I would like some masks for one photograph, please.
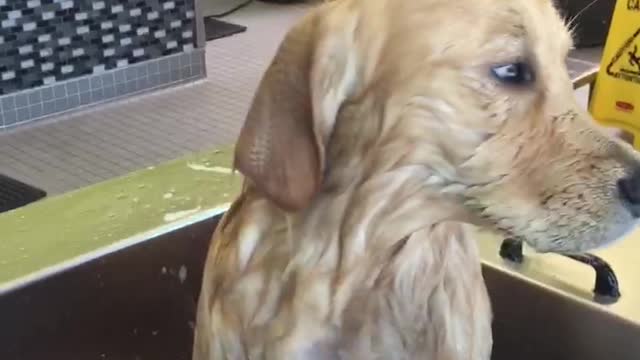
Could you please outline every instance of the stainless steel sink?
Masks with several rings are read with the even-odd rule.
[[[32,283],[0,296],[0,359],[7,360],[70,360],[99,359],[156,360],[188,360],[190,355],[195,307],[207,245],[218,218],[212,218],[187,226]],[[497,257],[497,248],[489,241],[482,243],[485,275],[492,299],[495,314],[494,327],[495,340],[493,360],[568,360],[572,359],[589,360],[635,360],[640,358],[640,328],[638,323],[589,298],[588,283],[583,291],[560,285],[564,281],[544,282],[539,276],[527,277],[524,270],[511,267]],[[626,287],[638,287],[638,284],[622,283],[623,300]],[[495,247],[495,256],[490,255]]]

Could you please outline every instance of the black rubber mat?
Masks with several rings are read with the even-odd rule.
[[[17,180],[4,175],[0,173],[0,213],[12,210],[26,205],[41,199],[47,195],[45,191],[23,183]]]
[[[230,36],[239,33],[243,32],[247,30],[246,26],[239,25],[227,22],[217,19],[213,17],[205,17],[204,20],[206,39],[208,41]]]

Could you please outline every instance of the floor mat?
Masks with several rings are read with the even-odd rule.
[[[206,39],[208,41],[230,36],[239,33],[243,32],[247,30],[246,26],[239,25],[227,22],[217,19],[213,17],[205,17],[204,20]]]
[[[17,180],[4,175],[0,174],[0,213],[15,209],[44,198],[46,196],[46,192],[42,190],[23,183]]]

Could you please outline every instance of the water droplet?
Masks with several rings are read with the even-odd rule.
[[[183,265],[182,265],[179,270],[178,275],[180,282],[180,283],[184,283],[187,277],[187,268]]]
[[[160,330],[155,330],[153,331],[152,332],[153,337],[154,336],[158,335],[159,331]]]
[[[173,193],[169,192],[170,193],[165,193],[163,196],[164,199],[171,199],[173,197]]]
[[[133,203],[138,203],[139,202],[139,198],[136,197],[132,199]]]

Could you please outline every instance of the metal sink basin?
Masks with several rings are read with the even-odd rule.
[[[218,217],[198,222],[84,263],[64,272],[47,277],[0,295],[0,359],[13,360],[79,360],[90,359],[147,360],[190,360],[193,322],[202,269],[209,239]],[[588,281],[581,285],[585,291],[562,287],[563,279],[545,285],[541,280],[527,277],[524,270],[511,268],[497,257],[497,245],[488,240],[482,242],[485,274],[495,311],[494,329],[495,343],[493,360],[596,359],[636,360],[640,354],[640,329],[638,323],[607,308],[614,305],[601,305],[589,299]],[[623,300],[628,288],[638,286],[627,282],[622,284]],[[536,266],[528,265],[531,273]]]

